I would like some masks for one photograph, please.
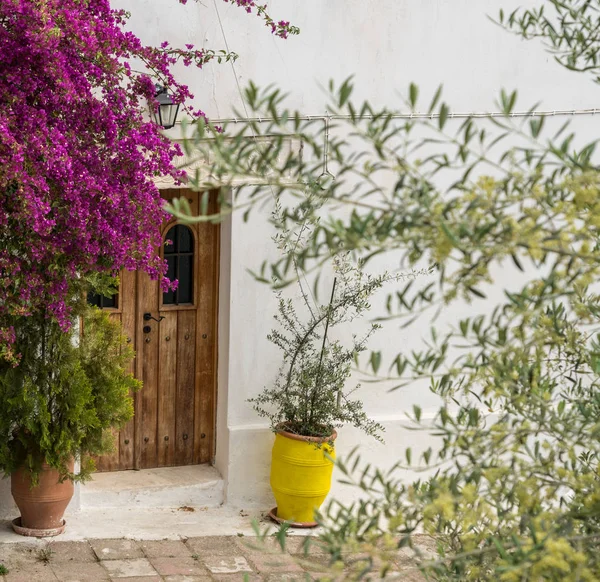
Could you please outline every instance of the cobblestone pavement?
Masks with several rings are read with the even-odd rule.
[[[256,538],[245,536],[205,536],[178,540],[140,541],[125,539],[104,539],[84,541],[28,541],[0,544],[0,563],[7,571],[0,579],[6,582],[94,582],[98,581],[145,582],[166,581],[171,582],[248,581],[285,582],[319,580],[344,580],[351,577],[341,569],[328,570],[328,558],[317,544],[310,544],[308,555],[303,552],[304,536],[288,537],[286,552],[282,553],[274,539],[268,539],[266,548],[260,548]],[[416,568],[407,550],[400,550],[392,559],[392,567],[386,578],[415,582],[425,580]],[[372,575],[371,580],[379,579],[379,575]],[[350,556],[358,560],[361,556]]]

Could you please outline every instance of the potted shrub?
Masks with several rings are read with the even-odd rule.
[[[373,325],[361,338],[353,336],[349,346],[328,337],[332,328],[359,316],[369,308],[368,297],[385,282],[386,277],[369,277],[363,274],[359,265],[352,266],[347,256],[334,260],[335,275],[328,303],[324,305],[313,305],[300,282],[300,288],[306,315],[299,314],[293,300],[284,298],[281,291],[277,291],[279,300],[276,318],[278,325],[267,338],[283,351],[283,362],[275,382],[250,401],[259,415],[268,418],[276,435],[273,449],[270,482],[278,506],[269,514],[277,521],[287,521],[298,527],[315,527],[314,511],[319,508],[329,492],[335,454],[334,444],[337,434],[336,429],[345,424],[350,424],[381,440],[382,426],[367,417],[360,400],[352,398],[346,385],[350,375],[352,363],[360,353],[366,349],[366,342],[377,326]]]
[[[73,494],[73,481],[86,481],[95,467],[92,456],[109,452],[114,445],[109,428],[121,426],[133,416],[133,407],[130,391],[139,389],[139,382],[124,370],[133,354],[121,335],[119,325],[98,309],[87,306],[82,297],[74,311],[82,320],[82,333],[75,337],[76,331],[64,332],[55,320],[42,313],[13,317],[11,323],[15,335],[14,350],[19,362],[9,362],[6,358],[0,362],[0,470],[11,477],[11,489],[22,516],[13,521],[14,530],[25,535],[44,536],[60,534],[64,529],[63,514]],[[74,460],[80,457],[80,472],[74,473]]]

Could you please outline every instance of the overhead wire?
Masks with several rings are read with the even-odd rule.
[[[444,114],[448,119],[487,118],[517,118],[540,117],[586,116],[600,114],[600,108],[581,109],[543,110],[516,111],[508,113],[498,111],[488,112],[449,112]],[[332,120],[372,119],[380,117],[388,117],[392,119],[436,119],[443,115],[438,112],[425,113],[421,112],[393,113],[382,112],[381,114],[357,114],[353,116],[349,114],[303,115],[289,117],[289,121],[299,120],[303,121],[322,120]],[[244,101],[244,109],[246,114],[245,118],[235,117],[215,119],[211,118],[211,123],[218,125],[222,124],[243,122],[250,123],[269,123],[278,122],[277,118],[265,116],[255,117],[250,117]],[[240,96],[242,95],[236,75],[236,80]],[[231,64],[235,71],[233,63]]]

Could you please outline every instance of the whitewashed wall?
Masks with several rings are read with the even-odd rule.
[[[205,0],[181,5],[175,0],[118,0],[114,5],[131,11],[130,27],[147,43],[157,44],[168,39],[175,47],[187,43],[219,49],[226,47],[216,13],[218,8],[229,48],[241,55],[234,68],[242,88],[250,79],[262,86],[276,82],[289,96],[289,103],[309,116],[325,114],[326,98],[322,89],[331,77],[338,82],[354,74],[357,99],[367,99],[374,105],[398,108],[411,80],[420,85],[422,97],[432,95],[438,85],[444,83],[446,99],[456,111],[491,111],[501,88],[519,88],[520,110],[541,101],[540,109],[557,110],[597,107],[599,90],[582,76],[564,71],[536,43],[526,43],[500,29],[489,20],[501,6],[509,8],[516,3],[493,0],[273,0],[268,4],[273,18],[289,20],[301,28],[301,34],[286,41],[272,37],[260,20],[220,0]],[[279,365],[279,355],[266,339],[276,304],[269,290],[253,281],[247,271],[274,251],[265,214],[256,213],[250,223],[243,223],[240,214],[224,225],[221,264],[221,293],[218,412],[216,464],[226,481],[228,502],[240,506],[273,504],[268,482],[272,435],[246,401],[272,380]],[[407,445],[422,450],[431,444],[427,438],[404,429],[404,412],[417,403],[423,407],[425,417],[435,410],[435,398],[421,385],[392,393],[371,386],[361,389],[367,411],[386,426],[385,446],[367,439],[349,427],[340,431],[338,454],[342,456],[358,443],[365,459],[382,466],[392,464]],[[189,84],[196,96],[196,105],[214,119],[231,116],[234,110],[242,111],[242,102],[230,64],[208,65],[202,71],[178,67],[179,80]],[[392,329],[375,340],[381,346],[412,347],[415,338]],[[600,124],[594,116],[573,121],[584,138],[595,138]],[[349,500],[355,492],[336,484],[331,494]],[[471,309],[461,305],[449,318]],[[527,0],[519,4],[536,4]]]
[[[539,44],[520,41],[489,21],[488,15],[495,16],[501,5],[509,9],[512,4],[489,0],[272,0],[269,5],[273,18],[289,20],[301,28],[301,34],[286,41],[272,37],[258,19],[220,0],[178,6],[175,1],[123,0],[118,3],[132,12],[131,27],[147,44],[169,40],[174,46],[187,43],[219,49],[226,46],[216,13],[218,9],[229,48],[241,55],[234,68],[242,88],[250,80],[263,86],[274,82],[289,94],[289,104],[308,116],[326,113],[326,96],[322,88],[331,77],[338,82],[354,74],[357,99],[368,99],[374,106],[402,107],[401,98],[412,80],[419,85],[425,102],[443,82],[445,98],[456,112],[494,111],[500,88],[519,89],[520,110],[541,102],[540,109],[552,110],[590,108],[597,105],[598,89],[582,76],[561,70]],[[238,505],[269,505],[272,501],[268,480],[272,436],[246,401],[273,379],[279,364],[279,354],[266,339],[276,304],[269,290],[253,281],[247,270],[274,252],[265,214],[256,213],[248,224],[238,214],[224,227],[221,263],[221,291],[217,465],[226,480],[228,502]],[[436,400],[423,385],[392,393],[372,385],[361,390],[367,411],[387,427],[384,446],[348,427],[340,432],[338,454],[342,456],[358,443],[364,459],[383,466],[393,463],[408,445],[422,451],[432,443],[427,438],[404,429],[404,412],[418,402],[426,417],[435,411]],[[196,104],[215,120],[244,110],[231,65],[207,65],[203,71],[179,68],[180,80],[189,84],[196,96]],[[414,345],[414,332],[401,334],[393,328],[375,340],[375,345],[401,347]],[[586,139],[594,139],[599,125],[597,119],[588,117],[573,122]],[[332,494],[347,501],[355,492],[335,484]],[[444,318],[451,319],[473,308],[461,306]],[[485,303],[473,307],[485,311]]]

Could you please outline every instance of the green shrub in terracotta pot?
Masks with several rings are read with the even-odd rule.
[[[130,393],[140,388],[140,383],[126,372],[126,365],[134,355],[121,334],[119,322],[111,321],[106,313],[86,305],[82,299],[76,302],[74,314],[80,316],[81,326],[75,326],[67,333],[52,319],[41,313],[11,318],[15,334],[14,351],[18,358],[18,365],[5,360],[0,361],[0,470],[11,476],[13,495],[21,512],[21,521],[14,524],[28,530],[27,535],[60,533],[63,523],[62,515],[72,495],[74,481],[86,481],[94,469],[93,457],[112,451],[114,444],[111,429],[121,426],[133,416],[133,405]],[[63,487],[60,496],[67,498],[62,509],[52,509],[52,515],[42,516],[40,507],[25,510],[21,505],[44,493],[46,487]],[[76,475],[73,470],[75,458],[80,458],[80,470]]]

